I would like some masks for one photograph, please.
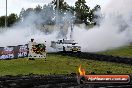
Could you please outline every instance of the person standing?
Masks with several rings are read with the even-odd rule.
[[[34,58],[34,53],[33,49],[36,44],[36,42],[34,42],[34,39],[31,39],[31,41],[29,41],[28,46],[28,56],[29,60],[34,60],[34,59],[33,56]]]

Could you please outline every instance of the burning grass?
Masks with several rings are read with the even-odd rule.
[[[86,70],[86,74],[94,73],[97,74],[106,74],[110,73],[115,74],[128,74],[132,73],[132,66],[130,65],[121,64],[106,62],[101,61],[87,60],[77,58],[73,57],[58,55],[52,54],[48,54],[47,59],[47,61],[46,61],[43,59],[27,60],[27,58],[23,59],[5,60],[1,60],[0,63],[0,74],[1,76],[6,75],[16,75],[23,74],[21,75],[34,74],[64,74],[77,73],[78,71],[78,66],[81,65]]]

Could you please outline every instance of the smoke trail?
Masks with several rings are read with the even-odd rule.
[[[107,6],[106,8],[102,8],[104,9],[102,13],[103,13],[104,17],[98,22],[100,22],[100,26],[97,26],[93,28],[88,30],[86,27],[82,27],[74,26],[73,34],[73,38],[76,42],[80,44],[82,48],[82,51],[87,52],[94,52],[107,50],[123,46],[130,44],[130,42],[132,42],[132,18],[132,0],[111,0],[111,1]],[[53,51],[51,47],[50,49],[50,42],[53,40],[57,40],[58,33],[62,33],[61,32],[57,30],[58,31],[51,32],[51,34],[48,34],[48,35],[43,32],[42,32],[36,28],[36,25],[48,22],[49,17],[55,18],[53,12],[49,10],[49,8],[44,11],[43,11],[39,14],[32,13],[28,15],[24,23],[18,23],[17,26],[15,26],[4,32],[0,34],[0,46],[12,46],[25,44],[32,38],[33,38],[38,42],[42,42],[47,41],[47,50],[49,51]],[[70,33],[67,31],[63,31],[68,33],[69,34],[65,33],[63,34],[67,34],[67,38],[69,38]],[[65,19],[71,20],[71,18],[67,18],[72,16],[65,16]],[[44,16],[43,15],[45,12],[49,14]],[[57,29],[52,28],[55,30]]]
[[[74,30],[74,39],[82,46],[82,50],[86,52],[94,52],[107,50],[123,46],[130,44],[130,42],[132,42],[132,9],[132,0],[111,0],[111,1],[107,6],[102,13],[104,14],[104,18],[100,20],[100,25],[99,27],[95,27],[91,29],[88,30],[84,29],[80,29],[79,27],[75,27]]]
[[[46,34],[36,29],[35,28],[33,32],[32,29],[30,27],[26,27],[20,28],[16,27],[18,28],[12,28],[2,33],[1,32],[0,38],[0,42],[1,40],[0,45],[1,47],[10,46],[14,46],[27,44],[30,40],[32,38],[34,38],[37,43],[45,43],[46,40],[46,44],[48,52],[54,52],[55,50],[54,51],[51,47],[50,49],[50,42],[53,40],[58,40],[56,39],[57,33],[57,32],[52,33],[52,35],[44,35]]]
[[[47,51],[50,52],[54,52],[55,50],[50,47],[51,43],[52,40],[57,41],[58,39],[62,39],[65,35],[66,37],[68,26],[63,24],[66,24],[66,22],[69,24],[68,22],[71,22],[70,18],[71,16],[71,14],[67,12],[67,14],[61,13],[63,14],[59,14],[59,18],[60,17],[63,19],[59,20],[61,24],[61,25],[65,25],[63,27],[63,29],[56,29],[55,25],[49,25],[50,23],[48,22],[54,22],[56,20],[55,18],[56,14],[55,16],[54,12],[57,12],[52,9],[53,7],[49,5],[45,9],[38,13],[36,13],[31,10],[30,13],[26,14],[26,17],[22,21],[17,23],[12,27],[7,29],[7,30],[0,33],[0,47],[10,46],[14,46],[27,44],[30,40],[32,38],[34,38],[36,42],[40,43],[44,43],[46,40]],[[58,35],[61,35],[62,37],[57,38]],[[48,26],[49,29],[45,28],[45,26]],[[48,32],[47,32],[44,30],[48,30]],[[4,28],[3,30],[5,30]]]

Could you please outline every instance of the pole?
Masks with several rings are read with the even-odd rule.
[[[6,11],[5,22],[5,29],[7,26],[7,0],[6,1]]]
[[[57,16],[56,19],[57,23],[57,27],[59,24],[59,16],[58,18],[59,14],[59,0],[57,0],[57,11],[56,9],[57,13],[56,12]]]
[[[57,10],[59,10],[59,0],[57,0]]]
[[[71,29],[70,38],[72,41],[73,35],[73,24],[71,24]]]

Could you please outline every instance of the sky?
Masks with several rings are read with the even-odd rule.
[[[38,4],[42,6],[45,4],[47,4],[51,2],[53,0],[7,0],[8,4],[8,11],[7,9],[8,13],[9,16],[10,13],[14,13],[19,14],[22,8],[26,8],[24,9],[29,8],[33,8],[37,6],[35,5],[39,5]],[[87,5],[91,7],[92,9],[95,5],[99,4],[97,5],[101,5],[102,8],[104,8],[110,0],[85,0]],[[0,16],[1,16],[5,15],[6,9],[5,11],[6,7],[6,0],[0,0]],[[74,3],[78,0],[65,0],[68,4],[74,6]]]

